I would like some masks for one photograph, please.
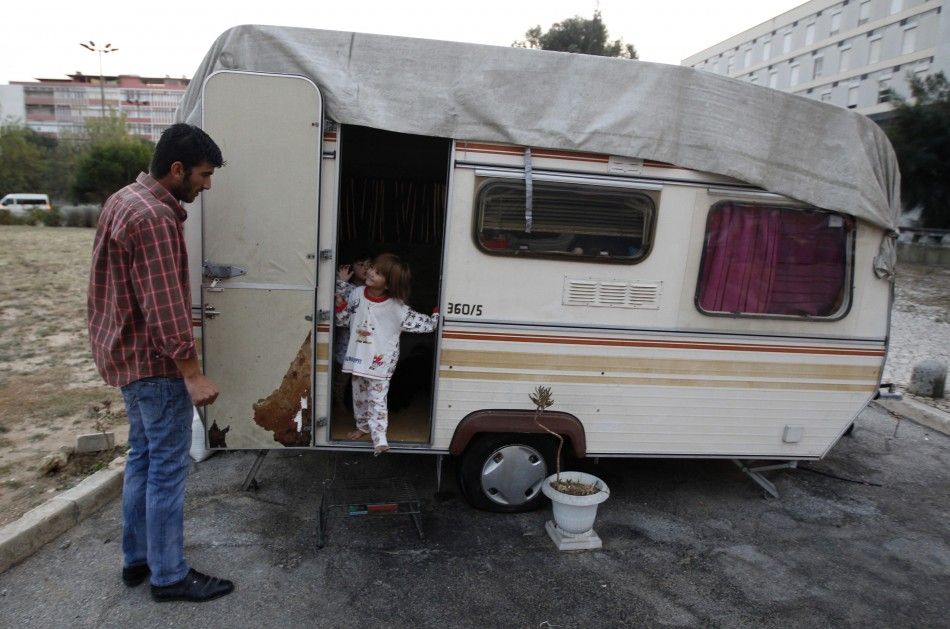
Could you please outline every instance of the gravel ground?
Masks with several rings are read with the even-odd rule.
[[[950,269],[906,264],[899,264],[897,271],[896,293],[891,322],[891,340],[884,372],[884,382],[894,382],[906,395],[906,387],[910,380],[914,365],[926,359],[934,359],[950,366]],[[945,397],[939,400],[909,396],[950,413],[950,401]]]

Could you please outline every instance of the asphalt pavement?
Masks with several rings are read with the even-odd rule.
[[[186,509],[186,556],[196,569],[236,581],[232,595],[203,604],[151,602],[147,585],[127,589],[120,581],[121,512],[115,499],[19,564],[0,574],[0,627],[202,626],[207,627],[313,626],[326,627],[530,627],[721,626],[773,627],[880,626],[947,627],[950,609],[950,437],[897,417],[878,405],[871,405],[825,459],[769,474],[782,495],[772,500],[730,461],[656,459],[583,461],[573,466],[601,477],[611,486],[611,498],[602,505],[595,528],[605,544],[601,551],[558,552],[544,531],[549,510],[507,516],[473,510],[458,496],[452,464],[446,463],[443,492],[436,494],[435,457],[282,451],[267,455],[257,475],[260,489],[242,492],[240,486],[255,457],[250,451],[219,454],[197,465],[189,480]],[[422,541],[406,515],[349,516],[341,509],[330,514],[326,547],[316,548],[319,500],[326,488],[366,478],[404,478],[424,500]]]

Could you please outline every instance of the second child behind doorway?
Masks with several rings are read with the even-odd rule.
[[[337,282],[336,301],[336,326],[349,325],[350,336],[343,362],[342,372],[352,374],[353,403],[356,429],[346,436],[350,440],[372,439],[375,455],[389,450],[387,438],[388,419],[387,398],[390,380],[398,362],[400,333],[429,333],[437,328],[439,315],[436,310],[430,317],[414,311],[406,305],[410,290],[411,277],[408,265],[394,254],[381,254],[374,261],[367,273],[364,287],[352,289],[346,295],[346,271],[342,270]]]
[[[360,289],[364,286],[369,268],[372,266],[373,258],[367,250],[360,250],[349,258],[350,262],[341,266],[337,274],[336,292],[342,292],[344,300],[348,299],[351,291]],[[335,335],[333,359],[334,363],[333,392],[333,398],[334,404],[339,403],[341,407],[345,405],[344,400],[344,394],[345,388],[350,382],[349,374],[342,373],[342,368],[350,337],[350,325],[338,326]]]

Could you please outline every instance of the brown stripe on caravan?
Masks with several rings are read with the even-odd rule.
[[[870,392],[875,390],[878,384],[877,380],[863,384],[844,384],[820,382],[781,382],[738,380],[722,381],[713,380],[662,378],[647,376],[628,377],[606,376],[531,374],[504,372],[477,372],[442,369],[439,374],[441,378],[472,380],[545,382],[552,383],[603,384],[640,385],[655,387],[661,386],[703,388],[755,389],[776,390],[808,390],[846,392]]]
[[[335,132],[328,132],[323,134],[323,140],[327,142],[335,142],[337,139],[337,133]]]
[[[672,341],[594,337],[549,336],[541,335],[464,332],[453,332],[443,331],[442,338],[492,341],[582,345],[628,347],[639,347],[677,349],[699,349],[717,351],[733,351],[813,354],[851,356],[884,356],[884,348],[860,349],[845,347],[821,347],[798,345],[754,344],[723,343],[707,341]]]
[[[324,332],[329,332],[330,330],[330,325],[328,324],[319,324],[316,326],[318,334],[319,333]]]
[[[858,365],[791,363],[768,363],[749,361],[739,361],[628,357],[595,355],[575,355],[516,352],[499,352],[453,349],[445,348],[441,354],[441,365],[457,367],[477,367],[501,369],[543,369],[559,371],[603,371],[657,374],[778,378],[785,377],[830,380],[843,380],[870,381],[877,378],[880,365]]]
[[[539,158],[546,158],[599,163],[609,163],[610,155],[537,148],[532,148],[532,156]],[[520,146],[491,144],[472,142],[456,142],[456,150],[483,153],[522,156],[526,150]],[[643,160],[643,165],[658,168],[679,168],[678,166],[664,162],[649,160]]]
[[[585,161],[599,163],[609,163],[609,155],[536,148],[532,148],[532,156],[536,158],[544,158],[561,159],[575,161]],[[457,142],[457,150],[464,151],[494,154],[513,155],[522,156],[525,152],[524,147],[518,146],[489,144],[472,142]]]

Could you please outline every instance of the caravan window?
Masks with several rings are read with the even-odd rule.
[[[709,314],[787,316],[833,319],[843,317],[849,308],[851,265],[854,243],[854,223],[853,218],[834,213],[726,200],[713,206],[708,216],[696,301],[699,311]]]
[[[633,263],[646,258],[651,244],[658,192],[637,189],[535,180],[532,184],[532,207],[529,213],[526,208],[526,187],[523,179],[488,179],[481,184],[476,195],[476,241],[483,252],[495,254]]]

